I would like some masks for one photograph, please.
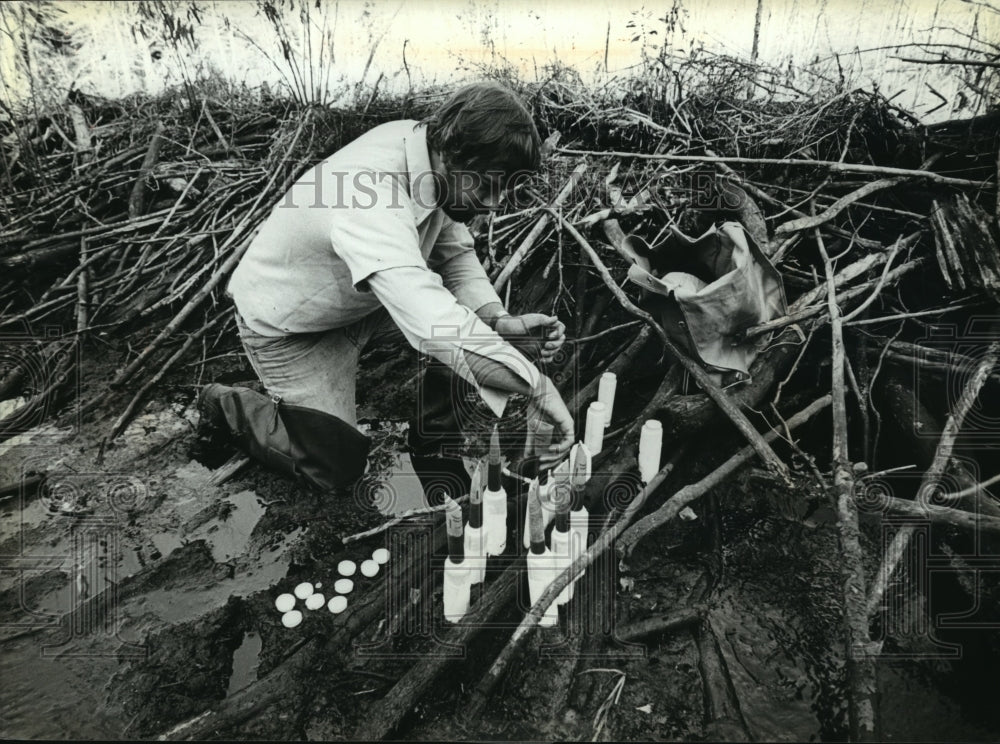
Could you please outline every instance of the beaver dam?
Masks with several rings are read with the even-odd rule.
[[[614,408],[582,495],[589,512],[590,548],[531,605],[521,531],[529,488],[521,405],[498,423],[510,517],[506,553],[491,559],[463,620],[453,625],[442,616],[442,574],[447,542],[444,509],[425,501],[402,447],[421,362],[414,350],[384,343],[365,352],[359,383],[359,420],[375,441],[368,474],[347,493],[318,493],[196,439],[195,391],[205,383],[250,384],[255,376],[241,353],[224,284],[263,216],[308,166],[379,122],[424,116],[447,91],[373,98],[350,110],[302,106],[284,99],[188,86],[160,96],[108,101],[73,93],[63,106],[3,123],[0,505],[2,510],[3,734],[12,737],[368,739],[985,740],[1000,737],[995,674],[1000,653],[1000,502],[996,492],[1000,397],[998,113],[926,126],[878,93],[820,81],[807,94],[765,69],[707,56],[664,72],[588,90],[565,68],[534,85],[507,79],[528,101],[547,146],[544,168],[498,213],[474,226],[481,258],[511,312],[556,313],[567,326],[568,343],[548,369],[575,415],[579,440],[604,372],[618,376]],[[633,262],[725,224],[739,225],[777,272],[784,303],[776,318],[740,328],[734,343],[754,343],[749,375],[736,380],[709,373],[663,314],[663,298],[626,278]],[[286,628],[274,602],[307,581],[330,601],[345,559],[359,567],[382,547],[389,562],[355,574],[342,613],[297,603],[302,622]],[[662,424],[662,451],[652,475],[640,479],[637,453],[643,424]],[[493,420],[473,415],[463,452],[471,466],[488,455]],[[575,591],[554,625],[538,622],[573,577]]]

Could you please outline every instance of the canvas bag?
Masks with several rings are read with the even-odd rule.
[[[726,222],[711,228],[698,238],[691,238],[672,226],[670,237],[655,248],[638,236],[627,236],[622,251],[633,260],[628,275],[629,280],[645,289],[648,309],[659,316],[665,332],[689,354],[704,365],[720,383],[726,385],[749,380],[749,368],[765,339],[743,340],[743,332],[749,327],[785,314],[787,306],[780,274],[738,222]]]

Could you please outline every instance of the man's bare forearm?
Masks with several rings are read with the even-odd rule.
[[[508,314],[502,304],[497,302],[493,302],[482,306],[475,311],[476,315],[493,330],[495,330],[497,320],[501,317]]]
[[[468,350],[463,350],[465,358],[471,372],[479,385],[513,393],[531,394],[532,390],[528,382],[518,375],[505,365],[492,359]]]

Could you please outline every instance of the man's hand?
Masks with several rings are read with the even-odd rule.
[[[553,426],[552,442],[545,450],[538,453],[540,469],[550,469],[567,456],[574,441],[574,422],[566,406],[552,381],[547,377],[543,376],[538,387],[532,391],[527,414],[529,418],[538,418]]]
[[[565,341],[565,326],[557,317],[536,313],[530,313],[518,316],[509,315],[499,318],[496,322],[495,329],[498,334],[520,351],[533,359],[539,359],[545,363],[554,357]]]

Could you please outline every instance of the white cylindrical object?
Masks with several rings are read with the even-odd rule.
[[[469,565],[471,573],[470,585],[484,581],[487,560],[486,555],[486,532],[483,526],[475,528],[466,525],[464,535],[465,563]]]
[[[539,484],[539,489],[538,493],[541,506],[543,532],[554,519],[556,508],[551,499],[554,482],[551,473],[548,481],[544,484]],[[526,550],[530,547],[530,537],[528,521],[528,513],[526,509],[523,536],[523,545]]]
[[[389,550],[385,548],[378,548],[373,551],[372,558],[374,561],[380,565],[384,565],[389,561],[390,555]]]
[[[638,461],[641,482],[648,484],[659,470],[662,445],[662,424],[656,420],[648,420],[643,424],[640,434]]]
[[[584,442],[577,442],[571,449],[569,459],[569,472],[573,474],[575,466],[578,460],[582,459],[582,461],[585,465],[585,481],[589,481],[592,474],[592,454]]]
[[[529,594],[530,601],[533,606],[553,581],[554,575],[555,558],[550,550],[546,549],[541,555],[530,551],[527,556],[527,563]],[[558,607],[557,602],[552,602],[539,622],[539,626],[550,627],[558,624]]]
[[[608,429],[613,413],[617,381],[616,373],[606,372],[601,375],[599,382],[598,401],[604,404],[606,409],[604,414],[605,420],[604,427]]]
[[[303,618],[301,611],[293,609],[283,614],[281,620],[282,624],[287,628],[293,628],[298,626],[302,622]]]
[[[379,571],[379,565],[374,559],[368,559],[363,561],[360,568],[362,574],[366,577],[374,577]]]
[[[336,581],[334,585],[335,591],[340,594],[348,594],[353,590],[354,584],[353,580],[346,578],[341,578]]]
[[[551,535],[551,551],[555,559],[554,578],[560,574],[571,565],[570,541],[572,533],[571,531],[564,532],[554,529]],[[571,581],[562,591],[556,600],[556,605],[561,605],[571,600],[573,596],[575,581]]]
[[[589,513],[585,506],[578,510],[570,512],[570,563],[575,562],[587,549],[587,543],[589,535]],[[579,574],[578,579],[583,577],[586,573],[586,569]]]
[[[507,495],[505,490],[503,488],[495,492],[488,489],[483,492],[483,514],[486,548],[486,555],[500,555],[505,552],[507,535]]]
[[[347,598],[341,595],[336,595],[330,599],[327,606],[329,611],[334,614],[339,614],[346,610],[348,603]]]
[[[599,454],[603,446],[604,426],[604,418],[606,414],[606,408],[604,404],[598,401],[590,403],[587,411],[584,442],[592,456]]]
[[[471,591],[471,571],[466,560],[459,564],[453,563],[450,557],[445,559],[444,568],[443,597],[444,619],[449,622],[457,623],[464,617],[469,608]]]

